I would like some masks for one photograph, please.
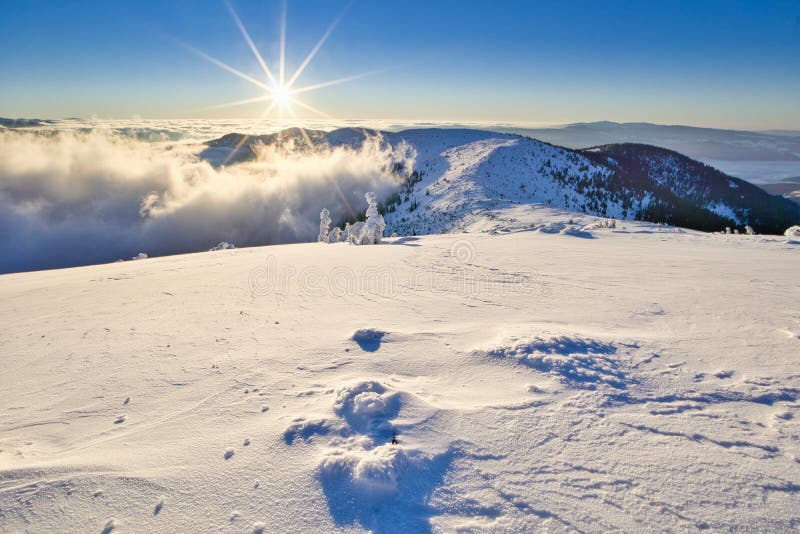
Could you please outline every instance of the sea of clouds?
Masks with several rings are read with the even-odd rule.
[[[224,241],[240,247],[316,240],[321,209],[326,206],[338,222],[365,210],[364,193],[374,191],[383,199],[395,192],[399,178],[389,171],[393,162],[403,161],[407,168],[413,167],[413,153],[386,146],[376,139],[358,148],[319,148],[313,151],[263,146],[257,149],[255,160],[218,168],[196,156],[204,147],[200,142],[234,131],[248,131],[248,124],[192,121],[137,124],[90,124],[79,121],[66,121],[31,129],[0,129],[0,273],[67,267],[128,259],[142,252],[150,256],[205,251]]]

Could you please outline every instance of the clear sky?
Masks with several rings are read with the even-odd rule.
[[[302,101],[339,118],[513,122],[540,124],[601,120],[636,121],[752,129],[800,129],[800,1],[667,1],[357,0],[348,6],[346,0],[288,0],[286,21],[286,77],[299,65],[333,21],[344,11],[341,21],[295,85],[299,87],[366,72],[379,71],[364,78],[302,94]],[[255,117],[267,106],[263,102],[237,107],[208,109],[215,105],[261,96],[266,91],[226,71],[179,45],[182,41],[265,83],[266,78],[222,0],[116,1],[82,0],[2,0],[0,20],[0,117],[82,117],[127,118]],[[278,70],[282,0],[230,0],[271,70]],[[311,116],[304,108],[293,106],[297,114]]]

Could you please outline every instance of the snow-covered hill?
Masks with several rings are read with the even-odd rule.
[[[750,225],[762,233],[782,234],[787,224],[800,218],[800,210],[785,199],[777,196],[764,195],[762,189],[744,180],[732,177],[704,164],[663,148],[636,144],[613,144],[582,151],[595,159],[609,164],[623,180],[635,190],[647,190],[652,192],[654,199],[639,217],[646,220],[662,220],[702,230],[713,231],[725,224],[740,228],[744,225]]]
[[[387,231],[407,235],[447,232],[466,227],[474,216],[520,204],[536,204],[605,217],[661,222],[708,231],[719,231],[727,227],[743,229],[748,224],[760,233],[782,234],[787,227],[800,222],[800,207],[785,199],[767,194],[764,190],[672,151],[651,146],[630,144],[610,145],[575,151],[517,135],[474,130],[442,129],[420,129],[391,132],[346,128],[328,132],[293,129],[266,136],[249,136],[233,134],[211,142],[200,156],[216,163],[242,161],[255,158],[259,146],[288,143],[301,149],[309,145],[359,147],[368,139],[378,138],[391,147],[407,146],[415,153],[414,169],[399,169],[406,181],[398,196],[387,201]]]
[[[592,225],[592,218],[517,204],[471,222],[468,234],[395,238],[378,247],[308,244],[229,250],[0,277],[0,532],[372,532],[483,531],[790,531],[798,528],[800,464],[800,287],[796,282],[800,244],[787,237],[706,234],[650,224],[622,222],[614,230]],[[487,152],[515,148],[516,139],[477,139],[459,145],[465,165]],[[424,182],[438,197],[446,200],[454,184]],[[485,184],[463,181],[474,195],[483,195]]]
[[[416,148],[417,154],[415,165],[418,181],[401,194],[399,204],[388,206],[387,231],[402,235],[440,233],[462,228],[476,216],[482,217],[486,212],[522,203],[555,206],[578,212],[588,211],[606,216],[623,218],[633,214],[635,207],[628,202],[625,193],[606,195],[612,174],[607,168],[593,164],[581,155],[531,139],[473,131],[443,130],[419,130],[402,132],[396,136]],[[574,176],[584,179],[585,188],[569,183]],[[602,205],[596,200],[603,196]]]

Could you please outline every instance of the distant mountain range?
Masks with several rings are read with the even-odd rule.
[[[609,144],[624,143],[648,144],[673,150],[719,169],[727,174],[759,184],[778,182],[800,175],[800,131],[782,130],[746,131],[644,123],[619,123],[607,121],[569,124],[555,127],[531,128],[497,124],[470,125],[379,121],[377,127],[389,131],[434,127],[453,129],[478,129],[523,135],[561,146],[576,149]],[[209,132],[205,139],[233,131],[254,132],[262,133],[266,123],[256,121],[236,120],[209,121],[191,120],[105,120],[98,123],[105,129],[146,141],[178,141],[187,136],[197,139],[197,132]],[[0,127],[14,128],[61,127],[75,128],[84,122],[78,119],[0,119]],[[341,121],[338,126],[369,127],[365,121]],[[329,130],[337,125],[327,122],[318,126],[318,130]],[[98,121],[94,120],[84,123],[89,129]]]
[[[647,123],[619,123],[604,121],[600,122],[571,124],[560,127],[535,129],[503,127],[494,129],[503,132],[520,134],[570,148],[583,148],[607,144],[624,143],[648,144],[670,149],[718,168],[726,173],[758,183],[767,183],[781,180],[787,177],[800,176],[800,131],[773,131],[757,132],[694,127],[675,125],[659,125]]]
[[[582,148],[596,145],[629,142],[659,146],[673,150],[697,159],[705,159],[739,161],[800,161],[800,131],[777,131],[757,132],[693,127],[677,125],[659,125],[648,123],[620,123],[603,121],[590,123],[577,123],[555,128],[530,129],[522,128],[498,128],[498,130],[525,135],[570,148]]]
[[[800,204],[800,176],[797,177],[789,178],[779,182],[761,185],[761,187],[771,194],[776,195],[781,195]]]
[[[55,122],[51,120],[35,119],[28,119],[22,118],[18,119],[4,118],[0,117],[0,127],[13,128],[27,128],[41,126]]]
[[[389,231],[405,234],[441,233],[458,229],[478,214],[515,204],[541,204],[599,216],[660,222],[707,231],[718,231],[728,227],[742,229],[748,224],[760,233],[782,233],[789,226],[800,223],[800,205],[671,150],[635,143],[603,144],[592,148],[574,150],[516,134],[460,129],[420,129],[391,132],[346,128],[329,132],[293,129],[262,136],[231,134],[210,142],[199,155],[215,164],[231,164],[253,158],[256,145],[284,142],[306,143],[305,136],[315,146],[360,146],[368,136],[381,135],[385,143],[396,146],[403,141],[414,148],[417,155],[414,170],[399,169],[406,180],[395,197],[385,200],[384,207]]]

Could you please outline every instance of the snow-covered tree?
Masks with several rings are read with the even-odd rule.
[[[338,227],[334,227],[331,231],[329,237],[329,242],[332,243],[337,243],[341,241],[342,229]]]
[[[318,240],[319,242],[328,243],[329,241],[329,234],[331,222],[330,214],[328,208],[323,208],[320,214],[320,222]]]
[[[233,249],[237,248],[233,244],[223,241],[218,244],[210,249],[208,250],[211,251],[217,251],[224,250]]]
[[[755,232],[752,226],[746,225],[745,227],[745,231],[747,235],[755,235]]]
[[[365,224],[362,239],[362,244],[380,244],[386,225],[384,218],[379,212],[376,197],[374,192],[367,192],[365,197],[368,203],[368,207],[366,213],[367,218]]]
[[[356,222],[355,224],[349,225],[345,239],[349,243],[354,245],[371,244],[366,242],[365,227],[365,222]]]

